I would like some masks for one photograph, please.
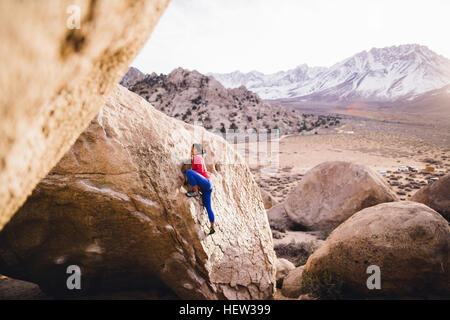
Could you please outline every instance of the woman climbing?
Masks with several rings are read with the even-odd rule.
[[[202,197],[204,207],[206,208],[211,227],[209,235],[215,233],[214,226],[215,216],[211,206],[211,197],[213,189],[211,181],[206,169],[206,167],[202,156],[204,152],[200,144],[193,144],[191,150],[191,159],[192,169],[187,170],[186,175],[190,185],[193,187],[194,191],[190,191],[185,194],[189,197],[194,197],[199,195],[199,189],[200,189]]]

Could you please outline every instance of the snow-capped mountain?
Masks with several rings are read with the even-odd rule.
[[[320,67],[309,67],[304,64],[293,69],[272,74],[265,74],[255,71],[244,73],[237,71],[226,74],[210,74],[227,88],[234,88],[243,85],[248,89],[257,93],[264,99],[294,98],[301,97],[307,100],[337,100],[344,101],[353,100],[376,101],[392,101],[400,99],[411,99],[420,94],[443,87],[450,84],[450,60],[432,51],[424,46],[414,44],[396,46],[378,49],[374,48],[369,51],[363,51],[328,68]]]

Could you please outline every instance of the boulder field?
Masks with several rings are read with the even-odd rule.
[[[276,261],[269,224],[259,189],[247,165],[224,139],[205,130],[169,117],[156,110],[142,98],[118,85],[100,111],[62,159],[37,186],[31,195],[0,234],[0,274],[37,283],[45,292],[56,295],[70,294],[66,286],[68,265],[78,265],[81,270],[81,294],[95,290],[110,290],[143,286],[160,286],[172,290],[178,297],[188,299],[266,299],[271,297],[275,289]],[[206,161],[214,188],[212,202],[216,217],[216,233],[209,236],[209,221],[199,198],[188,198],[185,194],[183,164],[190,156],[190,148],[194,142],[202,143],[207,152]]]

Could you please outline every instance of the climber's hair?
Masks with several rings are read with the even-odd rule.
[[[198,153],[202,153],[202,146],[200,144],[194,143],[192,146],[192,148],[196,148],[195,149]]]
[[[198,153],[203,155],[204,153],[205,155],[206,151],[202,149],[202,145],[200,144],[194,143],[192,146],[192,148],[196,148],[195,149]]]

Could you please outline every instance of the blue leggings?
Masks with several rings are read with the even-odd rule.
[[[206,178],[200,174],[193,170],[189,169],[186,173],[190,186],[196,186],[197,184],[202,192],[202,196],[203,204],[207,210],[209,221],[214,224],[215,217],[214,213],[211,207],[211,197],[213,189],[212,185],[209,179]]]

